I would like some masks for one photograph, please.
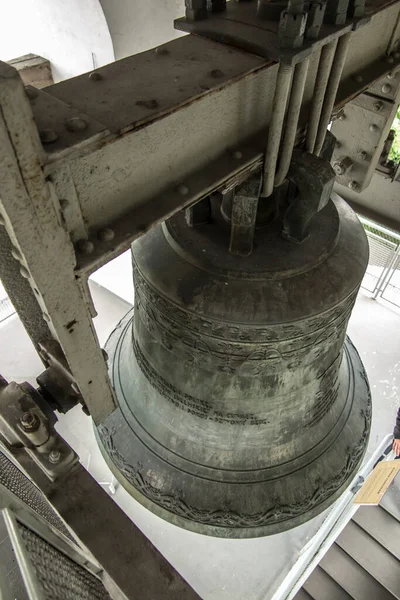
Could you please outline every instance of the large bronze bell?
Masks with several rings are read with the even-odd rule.
[[[336,195],[311,220],[301,241],[289,238],[288,211],[278,207],[276,216],[258,206],[257,221],[252,223],[248,213],[240,222],[240,211],[228,194],[223,201],[217,195],[172,218],[140,238],[132,247],[135,294],[135,309],[121,322],[108,343],[111,375],[119,407],[97,431],[102,452],[119,481],[135,498],[159,516],[179,526],[205,534],[224,537],[254,537],[278,533],[305,522],[329,506],[346,489],[360,464],[368,441],[371,413],[368,382],[358,353],[346,335],[346,328],[369,257],[366,237],[354,211]],[[252,253],[245,255],[246,242],[253,243],[248,224],[255,232]]]

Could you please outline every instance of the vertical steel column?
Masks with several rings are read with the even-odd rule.
[[[269,128],[268,139],[264,163],[264,177],[262,191],[261,193],[262,197],[269,197],[273,191],[276,167],[283,126],[287,103],[292,77],[293,67],[281,63],[277,76],[275,92]]]

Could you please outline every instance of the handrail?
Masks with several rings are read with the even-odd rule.
[[[392,450],[385,455],[385,451],[390,446],[394,436],[388,433],[354,478],[351,483],[334,506],[318,531],[304,547],[299,557],[270,600],[292,600],[302,586],[358,509],[359,505],[352,504],[354,497],[376,464],[381,460],[387,460],[392,454]]]

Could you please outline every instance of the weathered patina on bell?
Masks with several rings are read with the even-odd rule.
[[[123,486],[146,507],[172,523],[197,532],[224,537],[253,537],[278,533],[307,521],[329,506],[349,484],[363,457],[369,434],[371,410],[369,388],[363,365],[353,345],[346,337],[346,328],[368,260],[367,239],[354,211],[336,195],[331,201],[329,195],[300,235],[302,243],[293,243],[299,228],[288,220],[287,209],[274,219],[259,207],[251,236],[246,238],[246,225],[236,240],[232,234],[238,206],[216,197],[202,202],[193,210],[180,213],[140,238],[132,247],[135,294],[135,309],[122,321],[108,343],[111,373],[119,407],[99,430],[99,442],[108,463]],[[246,255],[246,239],[252,242]]]

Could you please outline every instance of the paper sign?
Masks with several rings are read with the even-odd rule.
[[[353,503],[363,505],[378,505],[389,486],[400,469],[400,460],[392,460],[390,461],[383,461],[379,462],[367,479],[355,497]]]

